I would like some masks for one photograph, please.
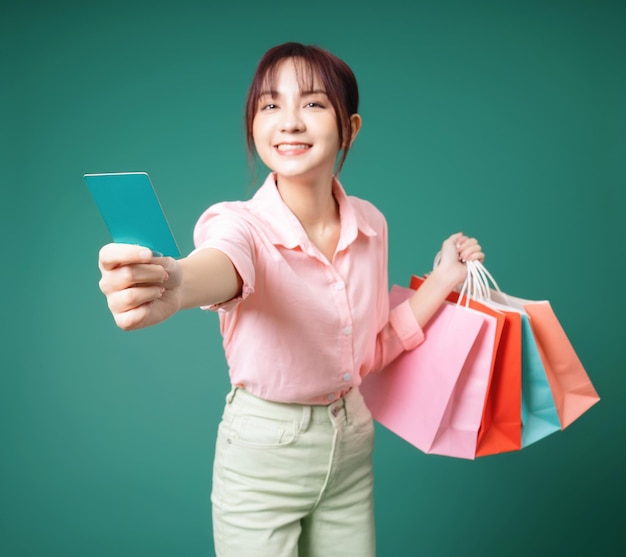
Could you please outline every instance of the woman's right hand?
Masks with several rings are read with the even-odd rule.
[[[99,267],[102,275],[99,284],[100,289],[107,298],[108,306],[118,327],[124,330],[133,330],[143,328],[164,321],[179,310],[181,302],[181,292],[182,272],[179,262],[170,257],[155,257],[149,249],[135,245],[111,243],[104,246],[99,252]]]

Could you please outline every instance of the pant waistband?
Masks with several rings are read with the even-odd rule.
[[[294,403],[283,403],[266,400],[252,394],[244,388],[234,386],[226,398],[227,404],[233,404],[237,398],[250,410],[257,412],[262,415],[266,414],[276,418],[280,418],[288,420],[296,420],[308,423],[327,423],[335,421],[343,416],[348,417],[354,405],[364,404],[358,388],[351,389],[345,395],[328,405],[305,405]]]

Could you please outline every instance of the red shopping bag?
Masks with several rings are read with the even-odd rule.
[[[488,399],[485,406],[476,456],[484,456],[498,453],[521,450],[522,425],[522,412],[521,408],[522,394],[522,344],[521,317],[519,313],[502,311],[505,316],[505,322],[497,351],[495,365]]]
[[[475,457],[477,438],[489,379],[496,327],[495,318],[467,307],[445,302],[424,328],[425,340],[417,348],[403,353],[383,370],[365,377],[360,389],[375,420],[426,453],[471,459]],[[415,291],[394,285],[390,294],[390,303],[392,307],[407,299]]]
[[[476,456],[483,456],[521,449],[521,433],[522,429],[521,408],[522,365],[521,358],[521,321],[518,312],[507,312],[491,306],[485,301],[479,301],[472,298],[466,299],[467,295],[461,303],[468,303],[471,308],[492,316],[496,319],[495,345],[491,365],[490,377],[477,440]],[[410,286],[414,289],[419,288],[425,279],[417,276],[412,276]],[[447,297],[450,302],[458,302],[459,293],[453,292]]]

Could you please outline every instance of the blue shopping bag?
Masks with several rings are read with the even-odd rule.
[[[522,402],[521,406],[522,412],[522,448],[536,442],[561,429],[560,421],[552,392],[530,323],[529,317],[525,313],[521,313],[522,327]]]

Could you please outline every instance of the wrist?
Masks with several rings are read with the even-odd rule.
[[[431,281],[440,291],[445,292],[446,296],[464,281],[466,271],[465,266],[459,263],[455,263],[454,267],[450,267],[444,264],[437,265],[429,275],[427,280]],[[459,273],[460,269],[463,273]]]
[[[409,303],[416,319],[420,326],[424,327],[431,318],[445,301],[452,290],[459,284],[458,276],[444,264],[435,267],[422,284],[409,299]]]

